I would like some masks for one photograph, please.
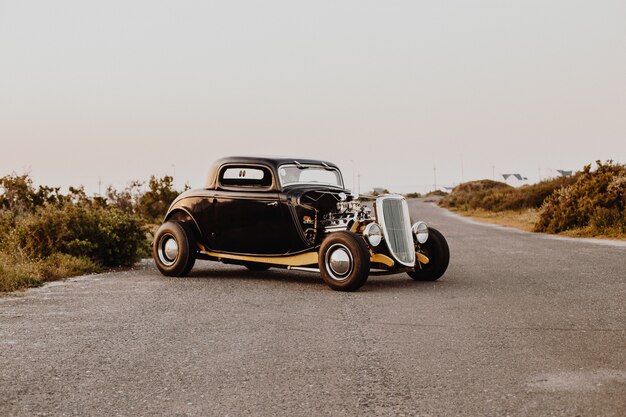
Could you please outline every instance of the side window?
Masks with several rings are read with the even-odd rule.
[[[232,166],[226,166],[220,171],[219,180],[220,184],[226,186],[249,187],[258,187],[263,188],[272,186],[272,176],[270,170],[262,167]]]

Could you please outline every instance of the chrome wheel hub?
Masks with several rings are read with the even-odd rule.
[[[169,266],[173,264],[176,260],[178,256],[179,252],[179,247],[175,237],[169,234],[165,234],[160,240],[158,248],[158,253],[159,259],[164,265]]]
[[[328,272],[334,280],[342,281],[347,279],[352,271],[354,263],[352,255],[349,249],[344,244],[334,244],[327,250],[325,258],[325,265]]]

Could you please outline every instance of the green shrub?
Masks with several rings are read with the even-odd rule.
[[[464,183],[454,188],[451,194],[443,198],[439,204],[445,207],[466,210],[482,209],[495,212],[504,211],[518,211],[541,207],[546,198],[551,195],[557,190],[574,183],[577,177],[561,177],[553,179],[545,180],[533,185],[526,185],[516,189],[504,183],[490,180],[481,180]]]
[[[149,233],[146,223],[160,221],[171,203],[179,193],[173,187],[173,178],[169,176],[161,178],[151,176],[147,193],[142,191],[143,182],[133,181],[122,192],[109,187],[105,196],[88,196],[82,186],[69,188],[69,194],[60,194],[60,188],[44,186],[35,187],[29,175],[11,174],[0,178],[0,291],[9,291],[28,286],[34,286],[46,281],[98,270],[102,267],[129,266],[141,257],[150,256]]]
[[[121,211],[128,214],[136,214],[140,211],[138,208],[138,203],[141,197],[142,193],[141,189],[144,183],[140,181],[131,181],[126,188],[120,191],[117,190],[111,186],[108,187],[106,191],[106,201],[112,206],[116,207]]]
[[[5,210],[0,209],[0,243],[6,241],[8,235],[13,227],[14,223],[14,219],[15,217],[11,211]]]
[[[449,194],[447,192],[440,190],[435,190],[428,192],[426,195],[426,197],[432,197],[436,196],[443,197],[447,196]]]
[[[173,188],[173,177],[169,176],[165,176],[162,178],[151,177],[148,185],[149,189],[138,199],[138,208],[139,214],[149,221],[156,222],[160,222],[163,218],[171,204],[180,193]]]
[[[19,219],[4,245],[9,245],[31,259],[42,259],[58,253],[87,258],[104,266],[128,266],[136,262],[147,244],[143,223],[138,217],[123,213],[116,208],[86,207],[70,204],[61,207],[49,206],[40,207],[32,214],[26,215]]]
[[[18,175],[14,173],[0,178],[0,209],[9,211],[15,214],[19,214],[33,211],[35,207],[47,204],[57,204],[66,201],[67,197],[60,194],[60,187],[39,186],[36,190],[32,180],[28,174]]]
[[[512,187],[504,183],[485,179],[463,183],[455,187],[450,194],[444,197],[439,204],[445,207],[462,209],[466,210],[470,209],[483,208],[487,209],[486,205],[492,206],[500,197],[495,194],[503,190],[512,190]]]
[[[561,177],[545,180],[535,184],[523,186],[514,190],[512,194],[504,204],[500,208],[500,210],[520,210],[530,208],[540,208],[543,204],[545,200],[557,190],[572,184],[577,180],[577,174],[569,177]]]
[[[547,199],[541,209],[540,216],[534,230],[541,232],[556,233],[575,229],[590,228],[599,234],[626,233],[626,165],[618,164],[611,161],[604,163],[597,161],[597,168],[593,171],[590,165],[585,166],[577,178],[576,182],[557,191]]]

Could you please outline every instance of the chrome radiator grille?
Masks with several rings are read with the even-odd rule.
[[[382,228],[384,237],[388,248],[392,256],[400,263],[406,266],[415,266],[415,250],[411,228],[407,202],[402,196],[384,196],[378,198],[376,201],[377,220]]]

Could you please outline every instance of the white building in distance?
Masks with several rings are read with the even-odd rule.
[[[528,185],[528,178],[523,176],[522,175],[517,173],[512,173],[514,174],[501,174],[503,178],[505,183],[514,187],[519,187],[523,185]]]

